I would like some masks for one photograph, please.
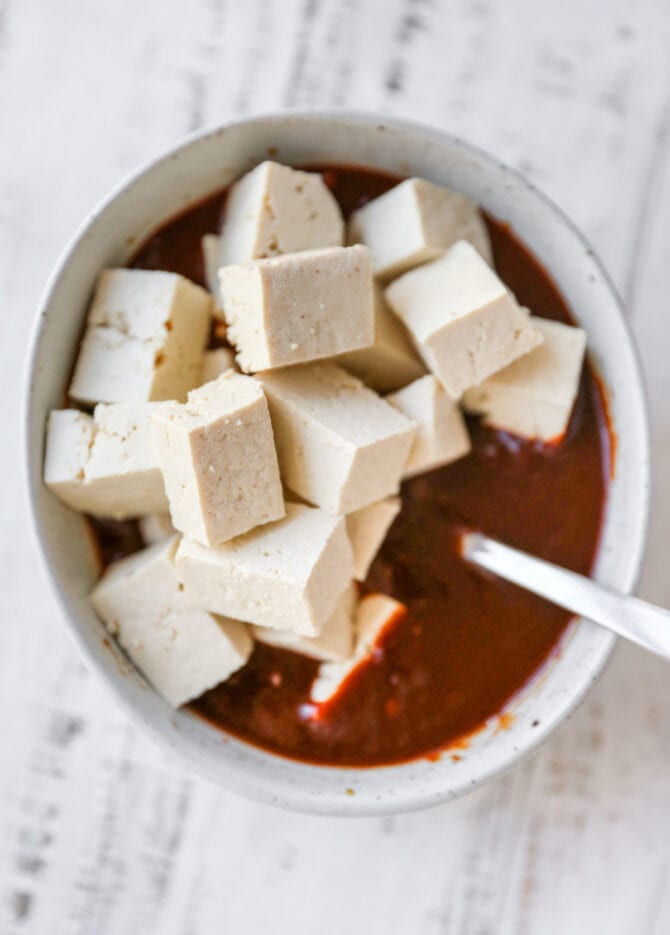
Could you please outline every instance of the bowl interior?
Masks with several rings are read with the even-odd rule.
[[[94,281],[101,266],[123,264],[141,240],[159,224],[195,200],[228,183],[262,159],[273,158],[287,163],[334,162],[372,166],[403,175],[417,175],[467,192],[495,217],[506,221],[529,246],[557,282],[575,316],[588,333],[591,358],[606,385],[618,449],[596,569],[596,579],[625,593],[633,589],[642,557],[648,508],[649,468],[646,408],[635,352],[613,288],[587,244],[558,210],[513,172],[461,141],[423,127],[362,116],[293,114],[246,121],[198,136],[138,173],[114,192],[84,224],[50,279],[35,328],[27,391],[27,474],[38,538],[69,627],[90,665],[103,676],[132,715],[162,744],[172,749],[190,765],[223,786],[267,802],[318,813],[371,814],[415,808],[454,797],[502,770],[533,748],[572,710],[599,674],[613,646],[614,637],[584,621],[572,627],[555,656],[510,705],[509,730],[496,729],[497,721],[476,735],[458,763],[446,755],[434,762],[423,759],[404,765],[348,770],[310,766],[272,755],[230,738],[187,712],[175,712],[159,698],[116,647],[92,611],[87,596],[97,574],[92,546],[82,519],[61,505],[41,484],[44,426],[49,410],[64,404],[64,392]]]

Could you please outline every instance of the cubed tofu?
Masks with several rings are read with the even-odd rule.
[[[246,532],[255,526],[281,518],[284,514],[284,501],[268,406],[261,385],[253,378],[227,371],[218,379],[190,392],[186,404],[172,404],[157,414],[153,422],[173,526],[202,545],[212,546]]]
[[[218,274],[218,270],[220,263],[220,237],[214,234],[204,234],[201,239],[201,246],[203,263],[204,277],[207,288],[213,299],[216,308],[221,310],[222,304]]]
[[[47,432],[44,483],[64,502],[76,509],[101,517],[127,519],[149,512],[162,512],[168,507],[157,450],[150,427],[152,416],[170,404],[164,403],[134,403],[130,404],[99,404],[95,409],[93,418],[75,410],[54,411],[50,414]]]
[[[253,260],[317,248],[344,245],[344,224],[338,204],[320,174],[301,171],[266,160],[238,181],[229,192],[221,235],[219,259],[221,265],[244,263]]]
[[[388,628],[399,620],[406,612],[405,605],[387,596],[379,594],[369,594],[360,601],[355,616],[355,640],[354,651],[351,657],[343,662],[322,662],[310,691],[311,700],[317,704],[330,701],[340,692],[349,676],[362,664],[371,660],[375,651]],[[318,718],[318,708],[314,715]]]
[[[175,534],[175,530],[172,524],[169,513],[155,513],[139,517],[138,523],[140,534],[145,545],[152,545],[161,542]]]
[[[468,454],[472,448],[466,424],[458,404],[449,397],[435,376],[428,374],[401,390],[386,397],[388,403],[417,424],[418,428],[403,474],[403,478],[409,478],[448,464]]]
[[[492,250],[486,225],[477,205],[464,194],[439,186],[422,179],[412,178],[399,184],[353,213],[348,224],[348,243],[363,243],[370,248],[374,274],[384,281],[388,281],[412,268],[436,258],[457,241],[466,240],[476,248],[487,261],[492,262]]]
[[[131,660],[160,694],[175,708],[185,704],[226,679],[246,663],[251,653],[253,642],[247,628],[237,620],[229,620],[190,606],[181,589],[173,561],[179,537],[175,536],[110,565],[90,595],[92,605],[111,633],[116,636]]]
[[[300,636],[293,632],[261,627],[252,626],[252,635],[257,641],[273,646],[289,650],[322,661],[343,661],[352,655],[354,627],[353,616],[357,602],[358,594],[357,587],[352,583],[343,591],[334,611],[326,622],[319,637],[308,637]]]
[[[353,577],[353,560],[343,518],[331,516],[320,510],[299,504],[286,503],[286,516],[279,521],[259,527],[244,535],[209,550],[192,540],[182,539],[177,555],[177,566],[188,599],[206,609],[262,626],[291,631],[306,636],[319,636],[333,611],[342,592]]]
[[[373,283],[369,253],[366,247],[357,246],[349,248],[336,247],[281,256],[244,265],[226,266],[219,271],[225,318],[228,325],[228,340],[237,348],[237,362],[242,370],[249,373],[323,358],[370,345],[374,339],[374,316]]]
[[[230,348],[220,347],[205,352],[203,356],[199,385],[203,385],[216,379],[230,369],[237,370],[234,351]]]
[[[208,338],[213,301],[207,292],[179,275],[166,272],[126,269],[108,269],[102,271],[98,279],[69,393],[72,398],[86,404],[101,402],[140,402],[154,400],[182,400],[199,379],[202,356]]]
[[[385,291],[386,299],[408,328],[422,356],[452,398],[459,399],[465,389],[476,385],[541,343],[542,335],[505,285],[471,244],[461,240],[448,249],[441,258],[411,271],[394,281]]]
[[[533,323],[545,339],[540,346],[464,394],[463,405],[471,412],[483,415],[486,424],[525,438],[556,442],[565,434],[577,394],[586,345],[586,334],[582,329],[557,322],[534,318]]]
[[[400,480],[416,430],[416,426],[357,379],[333,363],[322,363],[259,374],[269,402],[282,479],[288,487],[306,500],[331,513],[349,513],[398,492]]]
[[[359,581],[364,581],[370,567],[382,544],[391,526],[401,509],[401,501],[399,497],[391,497],[367,506],[347,515],[346,520],[347,531],[352,547],[354,559],[354,578]]]
[[[415,351],[405,327],[390,310],[384,298],[382,286],[375,281],[374,290],[374,341],[372,346],[343,354],[335,358],[335,362],[363,381],[366,385],[380,393],[392,391],[402,387],[423,375],[427,370]]]

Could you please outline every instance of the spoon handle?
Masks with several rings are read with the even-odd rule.
[[[663,657],[670,659],[670,612],[630,596],[620,595],[599,585],[591,579],[545,561],[489,538],[478,532],[468,532],[461,535],[461,553],[465,559],[608,629],[621,636]]]

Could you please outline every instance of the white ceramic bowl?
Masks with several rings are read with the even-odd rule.
[[[294,113],[240,121],[196,136],[141,170],[111,194],[81,227],[56,268],[45,291],[34,332],[27,376],[26,415],[27,478],[38,538],[67,626],[90,666],[108,684],[137,723],[182,761],[222,786],[266,802],[315,813],[372,814],[396,812],[434,804],[466,792],[528,754],[576,707],[602,670],[616,638],[584,621],[573,627],[546,668],[511,702],[511,728],[496,732],[494,723],[477,735],[459,763],[446,756],[433,763],[424,758],[404,765],[361,769],[317,768],[272,755],[229,737],[188,712],[169,709],[110,641],[87,599],[96,571],[92,548],[81,517],[62,506],[41,484],[45,419],[49,409],[63,405],[63,395],[94,281],[101,266],[124,264],[135,245],[163,221],[201,197],[225,185],[268,155],[290,164],[327,162],[353,163],[426,178],[466,191],[496,217],[508,221],[554,278],[588,336],[591,358],[606,384],[618,445],[596,573],[598,581],[627,593],[635,586],[644,548],[649,500],[649,447],[646,406],[635,352],[615,291],[589,246],[559,211],[515,173],[469,145],[440,132],[404,122],[362,115]]]

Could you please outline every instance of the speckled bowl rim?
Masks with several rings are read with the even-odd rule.
[[[241,119],[195,134],[130,175],[104,199],[74,235],[50,277],[41,300],[31,338],[24,395],[25,473],[33,525],[41,554],[69,632],[91,669],[98,673],[133,720],[164,749],[214,783],[265,803],[316,814],[359,815],[387,814],[425,807],[456,797],[497,776],[534,751],[571,714],[603,671],[617,638],[585,621],[576,622],[547,666],[505,708],[511,727],[503,732],[496,718],[475,736],[457,764],[447,754],[436,761],[420,759],[405,764],[359,769],[311,766],[263,751],[223,734],[188,712],[172,712],[109,640],[86,600],[95,569],[90,546],[81,535],[83,521],[57,503],[41,484],[43,426],[47,408],[61,404],[42,385],[49,382],[47,359],[59,359],[61,393],[64,386],[84,314],[83,306],[56,327],[50,322],[62,294],[72,287],[73,278],[91,281],[102,263],[121,262],[132,249],[128,241],[87,260],[87,253],[128,208],[138,187],[155,203],[161,174],[180,186],[179,167],[232,136],[244,152],[246,139],[283,141],[276,149],[279,160],[349,162],[411,174],[440,175],[449,184],[450,159],[459,163],[454,181],[496,215],[491,198],[504,191],[529,204],[541,231],[550,226],[566,252],[575,252],[574,288],[587,288],[578,276],[588,277],[599,311],[597,347],[590,349],[601,374],[610,364],[623,382],[620,391],[607,382],[617,435],[623,418],[627,430],[618,437],[617,465],[609,500],[596,577],[626,594],[634,590],[643,560],[650,504],[650,448],[647,405],[636,349],[614,286],[586,240],[562,212],[520,175],[477,148],[447,133],[405,120],[360,112],[290,112]],[[201,181],[199,194],[188,194],[158,217],[135,221],[130,237],[139,241],[161,221],[207,192]],[[513,226],[554,276],[571,305],[568,279],[554,275],[551,237],[539,252],[514,222]],[[263,157],[258,149],[234,165],[233,175]],[[548,700],[552,702],[537,726],[532,707]],[[380,149],[377,134],[384,136],[383,157],[370,160],[364,153]],[[228,164],[210,191],[226,183],[232,175]],[[438,172],[420,171],[432,159],[437,159]],[[574,654],[575,643],[583,644],[583,654]],[[273,144],[265,155],[275,155]]]

